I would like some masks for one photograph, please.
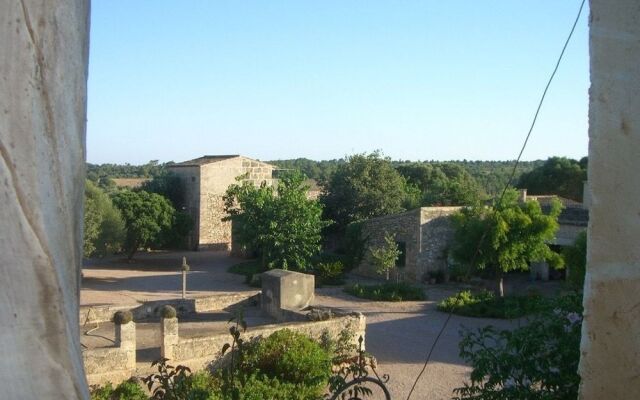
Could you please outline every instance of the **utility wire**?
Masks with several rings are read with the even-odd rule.
[[[582,0],[578,12],[571,29],[556,63],[552,73],[546,85],[539,102],[531,124],[520,151],[514,164],[513,169],[509,178],[505,185],[497,204],[501,204],[506,193],[513,180],[522,156],[530,138],[537,121],[540,111],[546,97],[549,88],[558,70],[566,50],[581,16],[586,0]],[[409,393],[406,400],[409,400],[416,386],[426,369],[431,358],[433,352],[441,336],[445,330],[452,316],[452,312],[450,311],[443,325],[435,339],[428,353],[422,369],[415,380]],[[482,236],[474,255],[475,259],[484,241],[487,232],[485,231]]]

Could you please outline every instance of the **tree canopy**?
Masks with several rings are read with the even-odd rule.
[[[421,193],[420,206],[434,206],[471,205],[477,203],[483,196],[482,190],[475,180],[464,167],[456,164],[448,163],[437,164],[421,163],[413,163],[396,166],[401,175],[405,177],[409,183],[416,186]]]
[[[175,210],[169,201],[161,195],[140,190],[138,191],[123,190],[116,192],[113,196],[113,202],[119,209],[124,219],[127,230],[125,242],[125,249],[130,260],[140,247],[147,247],[157,242],[160,239],[162,231],[171,229],[173,222]]]
[[[539,195],[550,194],[554,194],[577,201],[582,201],[583,197],[583,182],[587,180],[587,157],[584,158],[579,161],[572,159],[561,157],[550,157],[543,165],[523,174],[520,178],[517,185],[520,188],[527,189],[529,194]]]
[[[234,240],[246,249],[258,251],[263,268],[267,269],[274,268],[305,270],[310,267],[311,258],[320,251],[321,230],[330,223],[322,220],[322,207],[318,201],[306,198],[307,188],[304,183],[305,176],[297,172],[282,175],[276,187],[269,186],[264,183],[258,187],[247,181],[232,185],[228,189],[225,196],[225,208],[233,222]]]
[[[87,179],[85,187],[84,237],[83,238],[83,253],[86,258],[95,255],[105,256],[105,255],[116,252],[120,250],[125,236],[125,225],[121,213],[113,204],[108,195]]]
[[[517,192],[509,190],[501,202],[492,207],[484,206],[468,207],[453,215],[455,237],[452,255],[456,261],[480,269],[490,268],[500,281],[500,292],[502,296],[502,274],[514,270],[527,270],[530,262],[545,261],[556,267],[562,265],[562,258],[550,249],[547,243],[553,239],[559,227],[557,220],[561,210],[560,201],[554,200],[548,214],[543,213],[539,203],[535,201],[517,202]]]
[[[337,169],[328,182],[323,193],[320,198],[324,205],[326,218],[335,221],[338,230],[344,230],[347,225],[352,222],[365,220],[370,218],[405,211],[403,206],[407,196],[405,180],[391,164],[390,160],[376,152],[369,154],[358,154],[348,157],[346,163],[339,165]]]

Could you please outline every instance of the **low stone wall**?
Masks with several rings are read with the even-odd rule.
[[[162,338],[161,356],[169,359],[173,362],[189,367],[194,371],[219,365],[221,358],[221,350],[225,343],[231,343],[232,339],[228,333],[222,333],[205,337],[191,338],[180,338],[178,318],[161,320]],[[353,344],[357,346],[359,336],[365,337],[366,321],[364,316],[360,313],[353,313],[338,316],[322,321],[295,322],[267,325],[249,329],[241,335],[246,341],[262,337],[267,337],[277,331],[285,328],[305,334],[315,339],[319,339],[326,334],[336,340],[343,329],[349,329],[353,334]]]
[[[83,357],[85,373],[89,385],[102,385],[111,382],[117,383],[126,380],[135,374],[136,366],[136,327],[134,321],[121,325],[115,324],[116,334],[116,343],[113,347],[85,350],[82,352]]]
[[[128,310],[132,312],[135,320],[158,317],[161,308],[165,305],[170,305],[174,307],[178,313],[178,316],[183,316],[191,313],[216,311],[225,309],[231,306],[241,306],[249,302],[256,303],[259,301],[259,291],[251,291],[253,292],[224,294],[192,299],[174,299],[151,301],[136,305],[120,305],[86,306],[80,308],[79,320],[81,324],[90,324],[111,321],[115,312],[120,311]]]

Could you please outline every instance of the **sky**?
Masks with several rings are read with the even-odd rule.
[[[449,0],[395,1],[355,0],[235,1],[93,0],[92,4],[88,99],[87,158],[90,163],[144,163],[150,160],[179,162],[204,155],[237,154],[264,160],[297,158],[330,159],[377,150],[396,160],[513,160],[517,156],[542,93],[579,9],[580,0]],[[589,66],[588,52],[587,5],[551,87],[523,159],[531,160],[557,156],[580,158],[587,154]]]

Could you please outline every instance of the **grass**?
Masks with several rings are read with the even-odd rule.
[[[261,283],[259,275],[260,273],[264,272],[258,260],[253,260],[249,261],[236,264],[231,266],[227,271],[232,273],[245,276],[245,283],[246,283],[253,287],[261,287]]]
[[[364,285],[356,284],[349,286],[344,289],[346,293],[350,294],[357,297],[377,301],[414,301],[425,300],[426,297],[422,288],[413,286],[403,283],[384,283],[386,284],[372,285]]]
[[[484,318],[490,318],[507,319],[523,317],[541,310],[544,306],[545,302],[543,298],[537,295],[527,296],[517,296],[497,297],[491,292],[485,290],[477,293],[473,293],[469,291],[462,291],[441,301],[438,305],[438,310],[464,316]]]

